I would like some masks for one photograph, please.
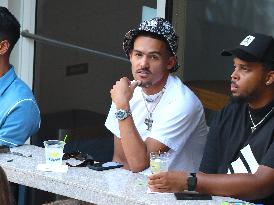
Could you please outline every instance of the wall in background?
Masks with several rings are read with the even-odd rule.
[[[130,63],[125,62],[101,56],[88,54],[75,50],[36,43],[35,62],[35,91],[42,113],[50,113],[63,110],[82,109],[93,111],[105,114],[107,113],[111,102],[109,91],[114,83],[123,76],[127,76],[132,79],[131,74]],[[36,33],[43,36],[112,54],[126,58],[122,49],[122,43],[124,35],[127,31],[140,23],[142,14],[142,6],[147,6],[153,8],[157,8],[157,2],[153,0],[133,1],[129,3],[125,0],[110,1],[106,0],[94,1],[86,0],[81,2],[73,0],[61,0],[55,1],[37,0],[37,18]],[[68,66],[74,72],[86,70],[83,74],[66,76]],[[85,67],[79,68],[79,64],[81,64]]]
[[[252,32],[257,32],[274,35],[274,1],[264,0],[240,0],[242,1],[234,0],[227,1],[225,0],[209,0],[199,1],[187,0],[186,17],[186,21],[184,68],[183,76],[185,81],[196,80],[225,80],[230,79],[230,74],[232,70],[232,58],[220,56],[220,52],[225,48],[231,48],[239,44],[242,39],[248,34]]]

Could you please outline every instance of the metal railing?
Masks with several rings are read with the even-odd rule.
[[[20,33],[23,37],[35,40],[35,41],[50,45],[58,46],[66,48],[70,48],[75,49],[92,54],[99,55],[107,57],[112,58],[123,61],[128,62],[130,61],[126,58],[125,58],[118,56],[95,50],[83,47],[68,43],[56,40],[39,35],[30,33],[29,32],[28,30],[24,30]]]

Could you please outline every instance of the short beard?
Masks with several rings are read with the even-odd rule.
[[[233,96],[231,97],[234,102],[250,103],[251,102],[258,98],[259,95],[257,95],[254,93],[244,96],[235,96],[231,95]]]
[[[142,80],[141,83],[139,86],[144,88],[148,88],[148,87],[152,86],[152,82],[150,82],[144,83]]]
[[[231,99],[232,102],[241,103],[247,103],[249,98],[245,96],[233,96],[232,94]]]

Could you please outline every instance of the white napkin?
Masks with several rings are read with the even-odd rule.
[[[49,166],[46,164],[38,164],[36,168],[36,169],[40,171],[51,172],[55,172],[66,173],[68,170],[68,165],[63,165],[53,166]]]

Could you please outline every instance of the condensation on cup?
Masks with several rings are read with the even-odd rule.
[[[155,152],[151,152],[150,155],[150,169],[153,174],[156,173],[160,172],[164,172],[168,171],[169,161],[169,153],[164,152],[164,153]]]
[[[46,160],[46,164],[49,166],[58,166],[62,165],[63,150],[64,150],[65,143],[64,141],[54,140],[47,140],[49,141],[44,141],[45,153]]]

